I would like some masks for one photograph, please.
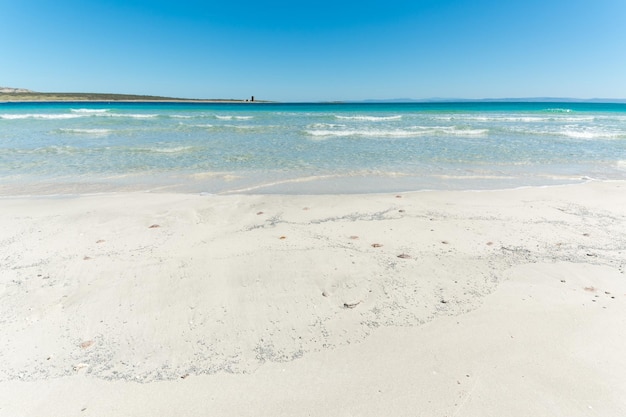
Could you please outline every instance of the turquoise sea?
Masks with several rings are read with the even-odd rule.
[[[375,104],[259,104],[151,103],[0,103],[0,194],[68,194],[126,190],[207,193],[331,193],[392,192],[431,189],[489,189],[574,183],[594,179],[605,180],[626,179],[626,104],[570,103],[488,103],[484,102]]]

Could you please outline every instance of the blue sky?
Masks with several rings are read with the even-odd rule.
[[[626,98],[626,0],[429,0],[291,1],[233,0],[223,1],[177,0],[0,0],[0,86],[29,88],[37,91],[96,92],[146,94],[200,98],[258,98],[281,101],[355,100],[373,98],[445,98],[530,97]]]

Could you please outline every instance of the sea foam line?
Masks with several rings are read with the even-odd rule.
[[[317,129],[332,128],[339,128],[346,127],[346,125],[344,124],[323,123],[314,123],[307,126],[309,128]]]
[[[159,116],[158,114],[134,114],[114,113],[104,113],[100,114],[94,115],[100,117],[123,118],[145,119],[148,119],[155,118]]]
[[[74,113],[54,114],[37,113],[29,114],[0,114],[0,119],[11,120],[36,119],[47,120],[55,120],[72,119],[90,117],[99,117],[122,118],[128,118],[145,119],[158,117],[158,114],[127,114],[119,113],[121,114],[103,112],[101,113],[79,112]]]
[[[249,120],[253,118],[253,116],[243,116],[223,115],[215,115],[216,118],[222,120]]]
[[[82,108],[80,109],[71,109],[69,110],[73,113],[86,114],[98,114],[105,113],[109,111],[109,109],[86,109]]]
[[[179,146],[177,147],[151,147],[133,148],[129,150],[139,152],[156,153],[181,153],[190,151],[194,149],[194,146]]]
[[[626,137],[626,133],[609,132],[605,131],[583,130],[577,130],[567,129],[556,132],[557,134],[576,139],[617,139]]]
[[[317,137],[348,137],[352,136],[365,137],[418,137],[432,135],[474,136],[482,136],[488,133],[488,129],[462,129],[442,127],[435,128],[421,127],[415,127],[414,129],[408,130],[401,129],[387,130],[378,130],[374,129],[368,130],[328,130],[324,129],[314,130],[305,130],[306,134]]]
[[[434,119],[437,120],[447,121],[460,120],[468,122],[474,121],[479,122],[505,122],[528,123],[551,122],[591,122],[595,120],[595,116],[573,116],[565,117],[556,115],[552,116],[474,116],[457,115],[453,116],[435,116]]]
[[[550,108],[542,110],[546,112],[559,113],[568,113],[572,112],[572,109],[562,108]]]
[[[62,128],[58,130],[63,133],[78,134],[86,134],[101,135],[105,135],[109,134],[114,131],[110,129],[88,129],[66,128]]]
[[[71,119],[85,117],[90,116],[86,114],[0,114],[0,119],[12,120],[31,119],[53,120],[58,119]]]
[[[351,116],[347,116],[335,115],[335,118],[343,120],[348,120],[371,121],[381,121],[398,120],[402,119],[402,115],[386,116],[367,116],[363,115]]]

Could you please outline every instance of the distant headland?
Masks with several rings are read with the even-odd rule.
[[[146,95],[121,94],[101,93],[77,93],[55,92],[38,92],[22,88],[0,87],[0,102],[72,102],[76,101],[95,102],[110,102],[114,101],[119,102],[184,102],[247,103],[257,103],[268,102],[263,100],[258,100],[253,96],[247,99],[196,99]]]

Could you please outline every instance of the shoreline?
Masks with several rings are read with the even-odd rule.
[[[587,177],[573,178],[553,178],[551,182],[538,180],[512,181],[510,177],[500,179],[488,178],[483,182],[474,178],[467,179],[459,178],[454,181],[443,182],[441,178],[434,177],[428,179],[429,187],[417,185],[421,179],[414,175],[407,174],[379,175],[352,175],[334,174],[307,176],[277,179],[269,177],[265,183],[251,183],[253,175],[242,176],[231,173],[218,172],[210,174],[202,173],[191,173],[182,179],[178,174],[171,177],[165,175],[157,180],[153,176],[149,180],[135,175],[128,178],[130,182],[124,180],[124,175],[107,183],[106,178],[80,182],[47,182],[33,179],[9,182],[0,188],[0,197],[84,195],[126,193],[156,193],[190,195],[214,195],[218,196],[235,195],[261,196],[265,195],[302,196],[330,196],[375,195],[393,193],[414,193],[446,191],[471,192],[513,190],[527,188],[555,187],[585,184],[591,182],[615,182],[626,181],[622,179],[599,179]],[[431,185],[437,180],[439,189]]]
[[[0,330],[6,337],[1,341],[0,390],[10,395],[0,401],[0,415],[126,416],[197,415],[211,409],[214,415],[291,416],[306,412],[313,416],[348,414],[375,416],[388,413],[390,404],[398,415],[411,415],[417,408],[427,415],[447,415],[586,416],[591,408],[601,415],[622,415],[626,410],[624,318],[626,314],[626,213],[626,181],[593,181],[572,186],[532,187],[484,192],[448,191],[339,195],[209,195],[162,193],[110,193],[63,198],[13,196],[0,199],[0,226],[5,231],[3,276],[0,282]],[[69,392],[73,393],[73,401],[57,401]]]
[[[71,192],[54,192],[33,194],[0,193],[0,199],[43,199],[95,197],[113,197],[117,195],[140,195],[144,194],[157,195],[213,197],[282,197],[286,198],[293,197],[313,198],[320,197],[339,197],[344,198],[388,195],[392,194],[399,195],[406,195],[426,193],[492,193],[551,188],[574,187],[597,183],[622,183],[626,184],[626,180],[616,179],[599,180],[595,179],[585,179],[578,182],[538,185],[525,185],[497,188],[440,189],[387,190],[366,192],[346,192],[292,193],[270,192],[252,192],[251,190],[259,188],[269,188],[276,184],[257,186],[241,189],[216,192],[196,191],[182,191],[162,190],[161,186],[143,189],[110,189],[101,191]]]

